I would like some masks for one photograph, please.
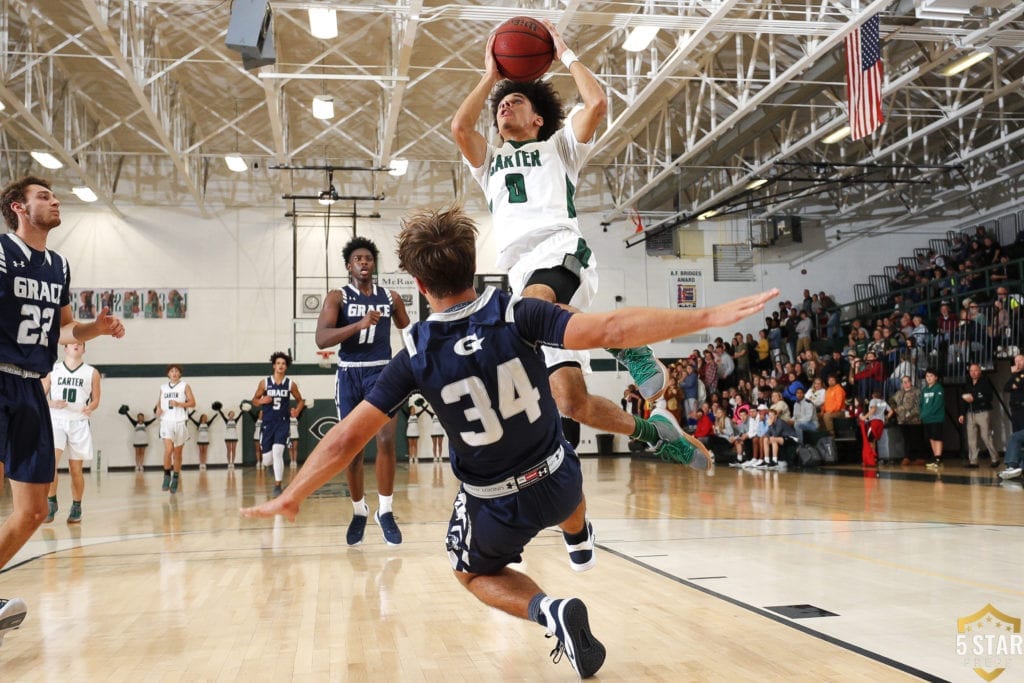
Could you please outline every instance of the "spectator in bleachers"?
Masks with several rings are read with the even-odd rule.
[[[826,360],[821,369],[820,374],[823,382],[826,386],[829,378],[833,376],[838,377],[840,382],[845,379],[849,371],[849,364],[844,357],[841,350],[834,350],[830,358]]]
[[[769,406],[769,410],[773,410],[782,417],[785,421],[791,421],[791,412],[789,406],[783,397],[781,391],[773,391],[771,394],[771,402]]]
[[[1008,267],[1009,261],[1009,257],[1005,255],[998,257],[997,266],[990,271],[989,276],[990,280],[994,282],[1002,282],[1010,279],[1010,275]]]
[[[768,329],[763,329],[758,332],[758,340],[756,346],[757,363],[756,367],[759,372],[771,368],[771,354],[770,343],[768,340]]]
[[[940,336],[947,343],[951,340],[953,333],[958,327],[959,321],[948,303],[943,302],[940,306],[939,315],[936,324],[936,334]],[[918,346],[922,346],[919,342]]]
[[[764,466],[769,467],[779,467],[779,450],[788,442],[796,443],[798,439],[795,429],[774,409],[770,409],[767,417],[768,428],[762,442],[762,450],[764,454]]]
[[[753,421],[750,417],[750,413],[749,406],[744,405],[739,407],[737,411],[737,420],[734,426],[735,438],[732,443],[736,454],[735,458],[732,464],[740,465],[744,462],[747,449],[753,450],[753,441],[750,429]]]
[[[828,388],[826,389],[825,398],[821,412],[821,423],[832,436],[835,436],[834,419],[838,417],[845,417],[846,392],[839,383],[836,375],[830,375],[828,379]]]
[[[864,399],[872,395],[874,391],[881,390],[884,380],[884,367],[873,352],[868,352],[863,359],[856,359],[851,370],[851,381],[855,383],[857,396]]]
[[[1001,252],[1000,246],[991,236],[987,235],[982,240],[980,251],[980,256],[978,265],[983,268],[999,263]]]
[[[876,358],[885,358],[887,351],[887,345],[883,337],[882,328],[878,327],[871,333],[871,340],[868,344],[866,353],[870,353],[874,354]]]
[[[806,398],[814,405],[816,412],[820,412],[825,400],[825,390],[822,379],[821,377],[815,377],[810,388],[805,394]]]
[[[710,444],[710,438],[714,433],[714,423],[703,408],[698,408],[694,415],[696,419],[693,436],[706,446]]]
[[[719,389],[731,387],[735,384],[735,361],[723,342],[717,342],[713,356],[717,366],[717,381]]]
[[[732,345],[733,351],[732,357],[735,365],[736,386],[741,380],[749,378],[750,372],[750,352],[741,332],[737,332],[734,336]]]
[[[799,318],[794,327],[796,338],[795,353],[798,354],[811,349],[813,325],[809,312],[805,310],[799,313]]]
[[[797,434],[800,443],[804,443],[804,433],[807,431],[817,431],[819,424],[817,414],[817,408],[811,400],[807,398],[802,388],[797,391],[797,398],[793,406],[793,426]]]
[[[714,410],[713,433],[706,445],[718,456],[718,454],[730,454],[734,452],[734,443],[737,437],[736,429],[733,420],[729,418],[722,406],[716,406]]]
[[[706,350],[704,353],[699,374],[702,381],[709,395],[717,392],[718,374],[718,366],[716,362],[712,351]]]

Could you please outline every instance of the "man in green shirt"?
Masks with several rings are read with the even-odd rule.
[[[943,441],[942,434],[945,411],[944,391],[942,386],[939,382],[937,372],[932,369],[928,369],[925,374],[926,385],[921,392],[921,405],[920,414],[926,436],[929,441],[935,461],[925,466],[935,470],[940,466],[943,450]]]

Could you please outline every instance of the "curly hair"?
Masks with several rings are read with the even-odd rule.
[[[355,237],[345,245],[342,253],[344,262],[348,265],[352,253],[358,249],[366,249],[371,252],[375,262],[379,261],[379,252],[374,242],[364,237]]]
[[[10,230],[15,231],[18,227],[18,217],[11,207],[14,202],[22,203],[26,202],[26,189],[31,185],[37,185],[52,191],[51,181],[33,176],[26,176],[7,185],[2,191],[2,199],[0,199],[2,214]]]
[[[276,360],[281,359],[285,359],[286,367],[290,367],[292,363],[292,357],[287,353],[278,351],[273,353],[270,357],[270,361],[272,365],[276,363]]]
[[[517,93],[521,94],[529,100],[535,112],[543,119],[543,123],[538,133],[538,140],[547,140],[562,127],[565,116],[562,102],[558,94],[549,82],[539,80],[526,82],[519,82],[508,80],[503,80],[497,84],[492,92],[490,100],[492,116],[492,122],[496,123],[499,103],[510,94]]]

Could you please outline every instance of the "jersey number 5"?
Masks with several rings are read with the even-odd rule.
[[[470,398],[473,405],[464,411],[465,419],[470,422],[479,422],[484,430],[460,432],[460,436],[467,445],[478,447],[496,443],[503,435],[502,420],[507,420],[520,413],[524,413],[531,424],[541,416],[540,393],[532,384],[520,359],[514,358],[497,366],[498,412],[494,410],[485,385],[479,377],[472,376],[447,385],[441,389],[441,398],[447,404],[459,403],[464,395]]]
[[[21,310],[22,320],[18,329],[17,344],[32,344],[47,345],[49,332],[53,323],[54,309],[50,308],[42,309],[38,306],[33,304],[23,304]]]

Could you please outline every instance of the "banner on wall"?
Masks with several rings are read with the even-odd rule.
[[[393,272],[389,273],[381,273],[378,278],[378,284],[388,290],[395,290],[401,297],[405,305],[411,324],[415,323],[420,321],[420,311],[419,300],[420,296],[413,277],[405,272]]]
[[[670,307],[684,309],[693,309],[700,306],[702,294],[702,283],[703,273],[699,270],[692,270],[674,269],[669,272],[670,286]]]
[[[187,317],[188,299],[188,290],[184,288],[166,288],[156,289],[137,288],[133,289],[71,289],[71,303],[76,320],[94,320],[98,312],[107,307],[112,314],[125,320],[140,319],[183,319]]]

